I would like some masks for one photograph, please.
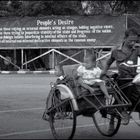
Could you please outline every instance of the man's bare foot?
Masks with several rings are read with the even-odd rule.
[[[123,125],[127,125],[129,123],[130,119],[130,117],[128,113],[126,112],[128,111],[124,111],[120,114],[122,114],[122,118],[121,122]]]

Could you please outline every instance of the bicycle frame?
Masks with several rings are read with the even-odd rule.
[[[131,67],[140,67],[139,63],[138,65],[131,65],[126,63],[122,63],[119,65],[124,65],[128,67],[128,68]],[[135,105],[131,111],[130,110],[130,114],[135,110],[140,101],[140,94],[139,97]],[[132,81],[133,79],[132,84],[136,85],[136,79],[135,79],[137,76],[136,77],[132,79]],[[139,44],[138,45],[139,47]],[[139,74],[140,74],[140,73],[139,72]],[[125,86],[125,88],[126,88],[126,87]]]
[[[131,109],[129,113],[130,114],[135,111],[135,110],[137,106],[140,102],[140,95],[139,95],[137,100],[133,108],[132,107],[132,111]],[[119,88],[124,89],[128,87],[129,86],[137,85],[132,82],[134,81],[126,83]],[[133,81],[133,78],[132,79]]]

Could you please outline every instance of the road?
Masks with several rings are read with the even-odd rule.
[[[28,74],[14,75],[10,74],[12,75],[0,75],[0,139],[53,139],[48,122],[42,120],[42,114],[44,110],[45,106],[45,101],[47,96],[50,89],[49,83],[55,81],[56,78],[52,76],[41,74]],[[130,124],[126,126],[121,126],[120,130],[119,131],[115,136],[110,138],[100,135],[96,129],[91,118],[87,118],[80,116],[79,115],[78,120],[77,128],[74,139],[109,139],[131,139],[140,138],[140,129],[132,120]]]

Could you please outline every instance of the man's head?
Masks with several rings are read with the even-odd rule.
[[[131,28],[125,31],[125,36],[124,40],[125,38],[124,42],[124,46],[130,48],[132,48],[135,44],[136,43],[138,42],[138,33],[136,29],[135,28]]]

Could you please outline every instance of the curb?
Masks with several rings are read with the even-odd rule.
[[[55,70],[45,71],[27,71],[21,70],[19,71],[0,71],[0,74],[43,74],[54,75],[55,74]],[[112,69],[109,71],[116,72],[118,71],[114,69]],[[138,69],[137,72],[140,73],[140,69]]]
[[[49,71],[28,71],[24,70],[14,71],[0,71],[0,74],[43,74],[54,75],[55,74],[55,70],[53,69]],[[111,71],[113,72],[117,72],[117,71],[112,69]]]
[[[0,74],[50,74],[54,75],[55,73],[55,71],[54,70],[46,71],[25,71],[21,70],[23,71],[19,70],[21,71],[0,71]]]

